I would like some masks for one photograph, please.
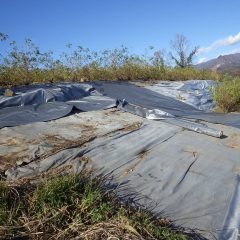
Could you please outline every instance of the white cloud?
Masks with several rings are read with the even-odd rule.
[[[207,58],[205,57],[198,59],[197,64],[199,64],[205,61],[206,61]]]
[[[220,39],[214,42],[210,45],[207,47],[201,47],[198,52],[198,54],[205,53],[207,53],[220,47],[224,46],[228,46],[233,45],[239,43],[240,43],[240,31],[238,34],[229,36],[223,39]]]

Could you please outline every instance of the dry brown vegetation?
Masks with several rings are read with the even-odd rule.
[[[120,199],[117,193],[120,187],[112,184],[109,177],[92,176],[89,172],[82,172],[77,175],[68,175],[62,173],[58,175],[52,173],[42,178],[36,179],[27,179],[16,182],[7,182],[2,180],[0,183],[0,238],[5,239],[99,239],[177,239],[181,240],[188,239],[199,239],[199,235],[192,233],[186,233],[184,229],[175,227],[172,223],[164,218],[157,218],[147,209],[144,210],[126,195]]]
[[[197,47],[190,53],[185,52],[183,47],[189,43],[184,36],[180,35],[172,42],[173,48],[173,53],[169,56],[162,50],[158,50],[153,47],[149,47],[144,55],[138,55],[130,53],[128,49],[124,46],[114,49],[107,49],[100,51],[91,51],[90,49],[79,46],[74,47],[68,43],[66,50],[58,57],[54,56],[52,51],[42,52],[30,39],[26,39],[22,47],[14,41],[8,41],[8,36],[0,33],[0,38],[7,46],[7,50],[5,54],[0,55],[0,86],[7,86],[28,84],[37,83],[44,83],[64,81],[76,81],[99,80],[177,80],[200,79],[218,79],[219,75],[213,72],[204,70],[198,70],[191,68],[192,60],[197,51]],[[171,60],[175,63],[177,67],[173,67]]]

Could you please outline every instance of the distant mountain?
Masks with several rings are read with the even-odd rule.
[[[198,69],[205,69],[216,70],[216,71],[229,73],[235,75],[240,75],[240,53],[235,53],[237,54],[221,55],[217,58],[198,64],[194,66]]]

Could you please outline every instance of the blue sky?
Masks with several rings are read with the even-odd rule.
[[[31,38],[42,50],[52,50],[57,54],[61,53],[67,43],[72,43],[75,45],[80,45],[96,50],[118,47],[122,45],[129,47],[130,51],[139,54],[143,53],[147,47],[153,45],[157,49],[165,48],[169,50],[169,42],[177,33],[184,34],[190,41],[194,45],[200,46],[201,50],[196,60],[206,60],[217,56],[223,54],[234,52],[240,52],[240,0],[123,0],[15,0],[0,0],[0,31],[9,35],[11,39],[20,42],[26,37]]]

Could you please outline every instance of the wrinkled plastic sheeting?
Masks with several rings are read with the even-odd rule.
[[[240,235],[240,189],[240,175],[238,175],[236,181],[235,191],[234,191],[231,202],[229,206],[228,212],[227,212],[224,225],[223,224],[223,228],[219,236],[219,239],[222,240],[230,239],[233,240],[239,239]]]
[[[208,122],[224,124],[240,128],[240,114],[231,114],[209,113],[200,110],[188,104],[182,102],[174,98],[157,93],[148,89],[142,88],[135,85],[124,82],[98,81],[89,84],[57,84],[37,85],[21,87],[17,87],[13,89],[17,96],[9,97],[0,96],[0,127],[17,125],[40,121],[48,121],[65,116],[71,112],[73,108],[83,111],[88,111],[106,109],[112,107],[117,106],[117,99],[124,100],[140,108],[136,109],[141,112],[142,116],[145,114],[148,118],[157,119],[160,115],[163,117],[173,116],[176,120],[182,118],[199,120],[203,120]],[[54,107],[53,101],[58,107]],[[131,112],[139,115],[138,112]],[[196,129],[196,127],[191,127],[189,128]],[[24,118],[24,113],[26,117]]]
[[[116,100],[99,94],[90,84],[47,84],[45,85],[39,85],[25,86],[13,88],[13,90],[16,95],[11,97],[0,96],[0,128],[8,126],[8,127],[31,123],[33,122],[54,120],[65,116],[71,113],[74,107],[75,108],[81,111],[93,111],[111,108],[116,106]]]
[[[16,106],[37,105],[55,101],[64,102],[89,96],[94,90],[92,86],[87,84],[51,84],[41,85],[35,84],[37,85],[15,87],[11,90],[17,95],[10,97],[0,96],[0,109],[2,108]]]
[[[36,105],[30,105],[19,107],[9,107],[2,109],[0,109],[0,128],[6,127],[6,126],[10,127],[20,125],[31,123],[35,122],[48,121],[60,118],[69,114],[72,110],[72,106],[61,102],[49,102],[44,104]]]
[[[150,86],[146,86],[146,88],[164,95],[167,96],[171,97],[195,107],[198,109],[206,111],[211,111],[215,106],[216,105],[212,98],[211,93],[211,89],[214,85],[214,81],[212,80],[189,80],[187,81],[162,81],[156,84]]]
[[[220,138],[223,136],[223,131],[212,128],[209,127],[205,124],[198,123],[187,120],[177,118],[174,116],[158,109],[153,109],[151,110],[130,104],[124,100],[125,101],[118,101],[118,107],[125,111],[129,112],[148,119],[153,120],[161,120],[174,125],[182,127],[189,130],[203,134],[204,134],[215,137]]]
[[[72,100],[67,102],[68,105],[72,105],[79,110],[84,111],[91,111],[102,110],[115,107],[117,106],[116,103],[117,102],[116,100],[105,96],[97,95],[90,95],[92,96],[85,97],[81,99],[77,100]]]
[[[202,120],[208,122],[226,125],[235,127],[240,129],[240,114],[232,113],[234,114],[229,113],[229,114],[206,112],[195,108],[195,107],[180,101],[174,98],[167,96],[161,94],[142,87],[139,87],[135,85],[123,82],[99,81],[92,83],[95,89],[104,95],[112,98],[119,99],[123,99],[127,102],[139,107],[143,109],[153,110],[154,109],[158,109],[175,117],[180,118],[193,119],[198,120]]]
[[[130,131],[115,132],[92,140],[86,146],[67,148],[60,151],[53,155],[9,170],[6,174],[9,180],[38,175],[52,168],[68,165],[72,165],[75,173],[86,167],[98,169],[104,174],[113,173],[117,178],[119,184],[124,183],[131,186],[134,190],[141,193],[144,197],[139,201],[146,206],[153,201],[159,203],[154,209],[156,215],[160,213],[171,219],[175,220],[176,224],[189,228],[196,229],[209,239],[214,239],[219,236],[220,240],[232,239],[236,240],[239,233],[239,223],[240,219],[239,208],[239,180],[236,181],[236,173],[239,168],[239,149],[228,147],[227,140],[212,140],[207,136],[188,131],[184,131],[179,127],[165,123],[160,124],[156,122],[145,120],[144,124],[138,129]],[[91,160],[86,165],[86,161],[81,160],[82,155]],[[235,133],[240,135],[240,131],[236,129]]]

